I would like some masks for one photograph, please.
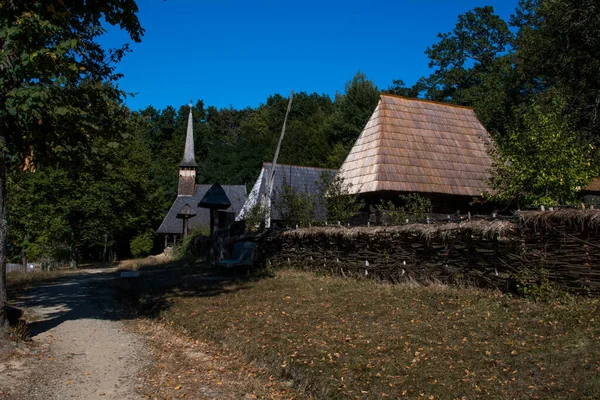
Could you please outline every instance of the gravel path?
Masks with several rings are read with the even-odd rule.
[[[149,363],[150,358],[143,338],[125,329],[122,313],[113,299],[111,280],[120,279],[113,271],[85,271],[81,274],[62,278],[52,283],[40,285],[25,293],[15,305],[25,309],[27,318],[32,335],[33,344],[28,351],[30,361],[20,370],[14,366],[4,366],[11,373],[12,385],[18,384],[18,388],[12,388],[9,399],[114,399],[131,400],[144,398],[138,393],[142,383],[141,374]]]

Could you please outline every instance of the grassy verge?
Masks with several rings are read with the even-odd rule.
[[[154,305],[154,311],[192,337],[213,342],[235,352],[245,359],[266,367],[271,375],[281,380],[292,381],[296,389],[314,398],[554,398],[591,399],[600,397],[600,329],[598,300],[578,297],[567,302],[536,303],[490,291],[444,287],[398,286],[317,276],[307,273],[283,270],[270,278],[246,282],[210,278],[205,276],[147,276],[138,289],[143,293],[141,307]]]
[[[10,296],[14,295],[31,286],[39,283],[59,278],[64,276],[78,273],[78,270],[66,269],[64,270],[43,271],[31,272],[21,272],[19,271],[7,273],[7,288]]]

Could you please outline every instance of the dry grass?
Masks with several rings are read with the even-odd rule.
[[[151,267],[158,267],[163,266],[167,264],[171,264],[175,261],[169,255],[163,253],[156,255],[152,255],[142,259],[130,259],[119,261],[117,265],[118,270],[137,270],[141,268],[146,269],[155,269]]]
[[[7,287],[10,297],[30,286],[43,282],[48,281],[69,275],[80,273],[80,270],[66,269],[61,270],[26,272],[16,271],[7,273]]]
[[[473,236],[480,238],[490,239],[498,237],[504,237],[516,231],[516,225],[512,222],[498,219],[492,221],[482,220],[464,221],[460,223],[441,223],[429,224],[413,223],[404,225],[388,226],[379,226],[369,227],[361,226],[349,228],[333,226],[321,227],[303,228],[294,230],[284,231],[282,235],[302,238],[320,236],[352,238],[360,236],[381,236],[386,234],[391,235],[408,236],[415,235],[429,240],[436,239],[443,239],[447,240],[455,237],[460,233],[467,233]]]
[[[273,376],[285,381],[293,381],[295,387],[304,397],[325,398],[519,398],[591,399],[600,397],[600,331],[598,299],[579,298],[563,303],[535,303],[490,291],[433,286],[403,286],[316,276],[312,274],[293,271],[279,271],[275,277],[248,282],[180,276],[176,279],[165,279],[158,275],[146,278],[139,288],[147,296],[141,307],[158,302],[161,316],[195,339],[215,343],[264,368]]]
[[[152,365],[145,372],[144,386],[141,393],[150,399],[177,399],[181,398],[202,399],[288,399],[296,397],[293,390],[286,383],[269,377],[264,368],[259,368],[255,365],[244,363],[234,351],[191,338],[178,332],[167,323],[163,324],[146,319],[137,319],[131,325],[136,332],[144,335],[153,355]]]

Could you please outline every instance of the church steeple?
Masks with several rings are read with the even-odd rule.
[[[193,127],[192,105],[190,102],[190,110],[188,119],[188,123],[184,151],[184,155],[179,167],[192,167],[196,168],[197,164],[195,160],[194,148]]]
[[[195,194],[196,172],[197,164],[195,160],[194,148],[193,127],[192,105],[190,102],[190,109],[184,151],[184,155],[179,167],[179,173],[178,196],[192,196]]]

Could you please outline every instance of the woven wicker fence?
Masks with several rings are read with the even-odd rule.
[[[267,233],[259,237],[257,260],[262,264],[289,265],[304,269],[338,275],[398,282],[408,281],[458,283],[512,290],[519,280],[537,280],[535,271],[544,271],[550,280],[569,290],[591,294],[600,294],[600,210],[560,210],[540,212],[520,212],[510,219],[476,220],[457,223],[415,224],[390,227],[318,227]]]

